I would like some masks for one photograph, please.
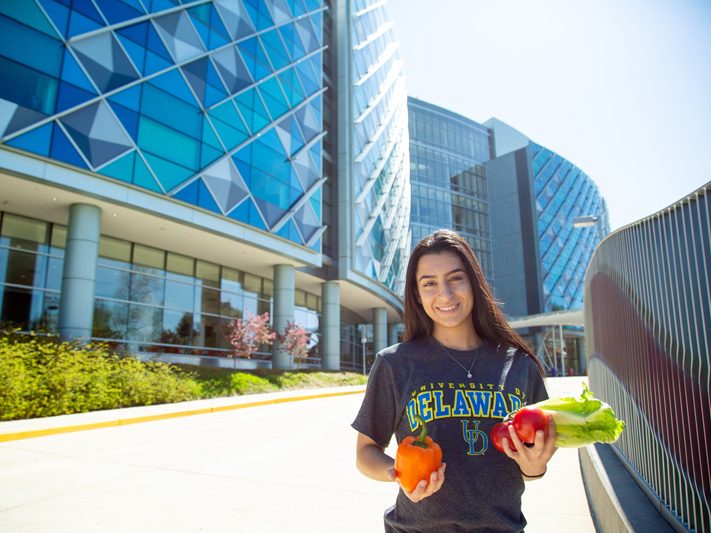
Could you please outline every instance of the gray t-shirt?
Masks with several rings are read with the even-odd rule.
[[[432,338],[414,340],[392,346],[379,353],[371,370],[364,400],[352,427],[386,448],[394,433],[398,443],[408,435],[419,434],[419,428],[412,415],[419,414],[426,422],[429,435],[441,446],[447,467],[443,486],[437,493],[417,503],[412,502],[400,491],[394,506],[385,512],[385,530],[393,532],[426,532],[522,531],[527,523],[520,509],[524,484],[517,464],[490,443],[490,431],[495,424],[522,405],[535,403],[548,397],[541,374],[532,358],[515,349],[485,343],[474,351],[447,350],[463,365],[458,365]],[[473,362],[472,378],[467,378],[467,370]]]

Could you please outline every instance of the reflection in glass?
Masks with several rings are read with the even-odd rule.
[[[128,331],[128,340],[147,342],[159,342],[162,322],[162,309],[160,308],[134,304],[130,304],[129,308]]]
[[[116,298],[114,299],[129,300],[129,284],[130,274],[128,271],[118,270],[101,266],[98,266],[96,271],[95,294],[97,297]]]
[[[190,312],[181,312],[165,310],[163,318],[163,327],[161,335],[161,343],[184,345],[189,345],[193,334],[193,314]],[[196,331],[195,334],[197,335],[200,333]]]
[[[133,272],[131,278],[130,301],[158,305],[162,305],[164,298],[164,279],[148,275],[140,274]]]
[[[184,310],[192,313],[194,309],[194,302],[195,290],[192,284],[189,285],[175,281],[167,280],[165,283],[165,307],[168,308]]]
[[[93,327],[92,336],[97,338],[108,339],[125,339],[127,331],[128,309],[128,304],[124,303],[100,299],[96,299],[94,307]]]

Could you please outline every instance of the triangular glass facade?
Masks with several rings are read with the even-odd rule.
[[[311,239],[321,227],[320,185],[322,152],[323,32],[323,1],[216,0],[199,4],[164,0],[109,0],[98,2],[67,2],[56,0],[0,2],[0,143],[102,175],[274,233],[302,245],[314,246]]]

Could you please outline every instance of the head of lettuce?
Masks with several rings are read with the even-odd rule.
[[[593,397],[587,385],[583,383],[584,389],[580,398],[566,397],[552,398],[532,405],[551,415],[555,426],[557,435],[556,446],[573,448],[580,447],[595,443],[611,443],[616,441],[625,427],[624,421],[618,420],[610,406],[606,403]]]

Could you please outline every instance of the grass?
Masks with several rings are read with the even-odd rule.
[[[270,370],[237,371],[223,368],[203,367],[180,364],[175,366],[188,375],[201,386],[201,398],[208,398],[269,392],[283,390],[312,389],[366,384],[367,377],[360,374],[348,372],[327,372],[315,370],[288,371]]]

